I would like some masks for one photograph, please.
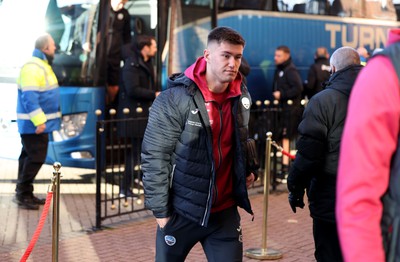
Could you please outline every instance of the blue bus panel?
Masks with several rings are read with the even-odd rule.
[[[242,34],[246,41],[244,56],[251,66],[251,70],[248,79],[248,87],[254,100],[272,99],[272,88],[273,74],[275,69],[274,58],[275,49],[280,45],[285,45],[290,48],[293,61],[300,73],[304,81],[307,77],[308,69],[314,61],[314,54],[317,47],[323,46],[327,48],[330,54],[339,47],[348,46],[355,48],[363,46],[371,52],[376,48],[382,48],[386,43],[388,29],[400,26],[397,22],[355,18],[343,18],[328,16],[318,16],[299,14],[292,14],[261,11],[242,10],[223,13],[218,15],[218,26],[226,26],[234,28]],[[173,64],[173,72],[180,72],[194,62],[196,58],[203,55],[203,51],[206,47],[207,36],[210,29],[210,19],[204,18],[190,24],[185,25],[175,31],[175,50]]]
[[[60,162],[64,166],[87,168],[95,168],[96,146],[96,125],[97,117],[95,113],[97,109],[103,110],[105,107],[104,103],[105,91],[104,87],[60,87],[60,96],[62,97],[61,106],[61,110],[63,115],[63,119],[60,131],[52,134],[49,145],[46,163],[52,164],[56,161]]]

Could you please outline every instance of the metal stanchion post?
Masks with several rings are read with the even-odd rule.
[[[279,251],[267,248],[267,225],[268,205],[268,201],[270,181],[270,172],[271,168],[270,167],[271,163],[270,158],[271,153],[272,133],[268,131],[267,136],[265,154],[265,158],[264,181],[264,189],[263,212],[263,218],[262,241],[262,248],[252,248],[245,251],[245,256],[256,259],[264,260],[262,259],[271,260],[279,259],[282,257],[282,253]]]
[[[61,165],[59,162],[55,162],[53,165],[54,170],[53,175],[52,181],[53,193],[53,206],[52,227],[52,262],[57,262],[58,260],[58,253],[59,231],[59,212],[60,190],[60,173],[59,171],[61,167]]]

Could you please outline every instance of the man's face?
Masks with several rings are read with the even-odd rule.
[[[289,59],[289,54],[288,54],[281,50],[276,50],[275,53],[274,60],[276,65],[279,65],[285,62]]]
[[[50,36],[48,36],[48,42],[47,46],[44,47],[42,51],[48,56],[54,58],[56,47],[55,43],[52,37]]]
[[[241,45],[237,45],[231,44],[227,42],[223,42],[219,44],[216,42],[210,42],[207,48],[204,52],[204,57],[207,62],[207,70],[212,75],[214,79],[220,83],[227,83],[231,82],[236,78],[239,68],[243,54],[244,47]]]
[[[154,57],[157,51],[157,45],[155,40],[151,40],[151,45],[149,46],[148,47],[147,53],[148,57]]]

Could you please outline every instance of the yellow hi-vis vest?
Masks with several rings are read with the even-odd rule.
[[[61,114],[59,110],[59,92],[57,79],[50,65],[46,61],[33,56],[31,60],[22,67],[19,78],[17,79],[18,87],[17,116],[18,128],[20,133],[23,134],[35,133],[36,127],[41,124],[46,123],[46,133],[59,129],[60,120]]]

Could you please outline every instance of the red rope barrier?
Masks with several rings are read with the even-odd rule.
[[[286,151],[274,141],[272,141],[272,145],[278,149],[283,154],[287,156],[291,159],[293,160],[295,159],[295,155],[293,155]]]
[[[48,192],[46,199],[46,200],[38,225],[32,238],[25,252],[20,261],[21,262],[25,262],[28,258],[34,247],[39,237],[47,217],[49,209],[53,194],[53,192]]]
[[[283,154],[289,157],[289,158],[294,160],[295,159],[295,155],[293,155],[289,153],[284,150],[281,151],[282,153]]]

